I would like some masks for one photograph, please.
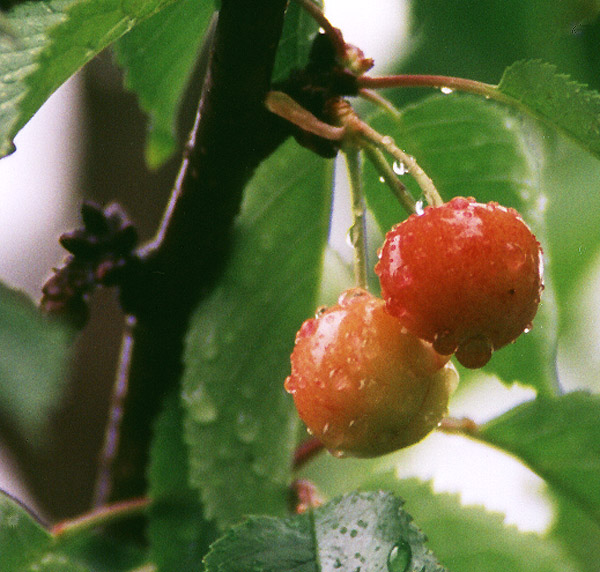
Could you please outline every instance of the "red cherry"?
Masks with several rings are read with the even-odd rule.
[[[388,312],[397,318],[413,334],[432,343],[438,353],[447,354],[455,352],[459,363],[471,368],[483,367],[489,360],[493,351],[513,342],[520,334],[530,329],[539,304],[542,288],[542,253],[539,243],[517,211],[494,203],[482,204],[471,198],[456,197],[442,206],[426,208],[423,214],[411,216],[388,231],[375,271],[379,277]]]
[[[358,288],[343,293],[337,304],[305,322],[299,331],[291,358],[292,372],[285,382],[285,389],[292,394],[299,414],[311,432],[333,453],[340,456],[374,457],[416,443],[436,427],[447,411],[448,400],[458,383],[458,376],[448,357],[439,355],[429,344],[406,332],[399,322],[385,311],[385,302]]]

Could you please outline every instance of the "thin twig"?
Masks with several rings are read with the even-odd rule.
[[[399,164],[404,165],[408,172],[415,180],[423,192],[428,205],[439,206],[443,204],[443,200],[439,194],[432,180],[418,164],[414,157],[408,154],[397,146],[391,136],[387,135],[382,135],[358,118],[353,123],[356,133],[361,135],[365,141],[365,145],[373,144],[390,154]]]
[[[362,184],[362,170],[360,149],[352,146],[346,146],[344,150],[349,176],[349,182],[353,222],[349,232],[354,254],[354,270],[356,287],[367,289],[367,262],[366,231],[365,227],[366,221],[366,209]]]
[[[295,451],[292,466],[296,471],[302,468],[306,463],[325,450],[324,446],[321,441],[314,437],[312,437],[299,445]]]
[[[374,90],[368,89],[359,89],[359,96],[367,101],[373,103],[391,115],[397,120],[401,115],[400,111],[393,105],[393,103]]]
[[[411,214],[416,212],[416,202],[414,198],[403,183],[399,179],[383,153],[380,149],[373,145],[365,145],[364,152],[385,182],[407,213]]]
[[[443,419],[438,427],[438,430],[446,433],[455,434],[475,435],[479,431],[479,427],[476,422],[469,418],[461,418],[447,417]]]
[[[109,415],[105,430],[104,440],[100,458],[93,499],[93,507],[100,507],[106,504],[110,496],[112,483],[112,466],[118,449],[121,423],[123,415],[123,407],[127,393],[133,343],[133,329],[135,325],[135,320],[134,316],[127,316],[125,324],[125,328],[122,339],[120,353],[114,386],[111,395],[111,401],[109,409]]]
[[[144,513],[150,504],[149,498],[136,498],[103,506],[72,519],[65,520],[58,523],[52,527],[51,532],[54,537],[64,537],[90,530],[126,517],[137,516]]]
[[[403,75],[399,75],[372,77],[364,75],[358,78],[359,88],[370,89],[379,89],[405,87],[425,87],[472,93],[486,97],[492,97],[497,99],[503,97],[494,85],[472,80],[456,77],[437,75],[430,75],[407,74]]]

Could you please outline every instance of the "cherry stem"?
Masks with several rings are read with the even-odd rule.
[[[312,437],[299,445],[295,450],[292,464],[292,468],[296,471],[300,469],[309,461],[324,450],[324,445],[316,437]]]
[[[363,139],[362,146],[364,147],[371,144],[391,155],[399,164],[404,166],[409,174],[413,177],[421,189],[428,204],[432,206],[440,206],[444,203],[432,180],[418,164],[414,157],[406,153],[396,145],[392,137],[382,135],[359,118],[355,113],[351,113],[345,119],[345,126],[357,136]]]
[[[461,418],[447,417],[443,419],[438,427],[438,430],[450,434],[458,434],[473,435],[478,434],[479,428],[476,422],[469,418]]]
[[[315,21],[320,26],[331,41],[339,60],[342,61],[346,58],[347,47],[343,37],[342,32],[331,24],[320,7],[316,3],[311,0],[295,0]]]
[[[351,145],[344,148],[344,153],[348,170],[353,223],[350,229],[350,240],[354,250],[354,270],[356,287],[367,289],[367,263],[365,226],[366,222],[366,210],[362,183],[361,150]]]
[[[404,87],[426,87],[452,91],[460,91],[483,96],[506,102],[508,98],[498,91],[496,86],[473,80],[455,77],[438,75],[416,75],[407,74],[400,75],[373,77],[364,75],[356,79],[360,88],[369,89],[380,89]]]
[[[108,524],[122,518],[136,516],[144,513],[150,504],[150,499],[143,497],[114,503],[95,509],[76,518],[62,521],[53,526],[50,533],[55,537],[62,537],[69,536],[94,529],[99,526]]]
[[[368,158],[407,213],[412,214],[416,212],[416,202],[414,198],[409,192],[405,185],[400,181],[381,150],[373,145],[365,145],[363,150]]]
[[[397,120],[401,115],[399,111],[394,105],[393,103],[374,90],[368,89],[359,89],[359,96],[364,99],[370,102],[375,104],[385,111],[391,115]]]
[[[265,100],[265,105],[269,111],[290,122],[307,132],[331,141],[341,141],[344,136],[344,128],[330,125],[320,120],[313,114],[307,110],[284,92],[276,91],[269,91]]]

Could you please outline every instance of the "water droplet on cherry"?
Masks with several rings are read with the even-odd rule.
[[[481,368],[491,359],[493,347],[488,338],[484,336],[477,336],[460,343],[455,354],[458,361],[465,367],[473,369]]]
[[[507,243],[505,247],[505,256],[506,264],[508,268],[511,272],[518,272],[522,268],[526,261],[526,253],[518,244]]]

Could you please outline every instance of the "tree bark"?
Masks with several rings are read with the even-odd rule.
[[[140,254],[140,264],[121,288],[123,306],[135,319],[133,330],[133,347],[128,375],[128,392],[124,403],[118,450],[112,467],[113,481],[111,499],[116,500],[145,494],[146,488],[145,475],[153,421],[166,394],[175,387],[181,375],[183,342],[191,313],[219,276],[226,262],[230,245],[230,231],[241,202],[243,190],[257,166],[285,140],[290,131],[282,121],[268,112],[264,106],[265,95],[269,89],[277,45],[281,34],[287,0],[222,0],[200,102],[198,119],[183,158],[182,166],[162,225],[155,242]]]

